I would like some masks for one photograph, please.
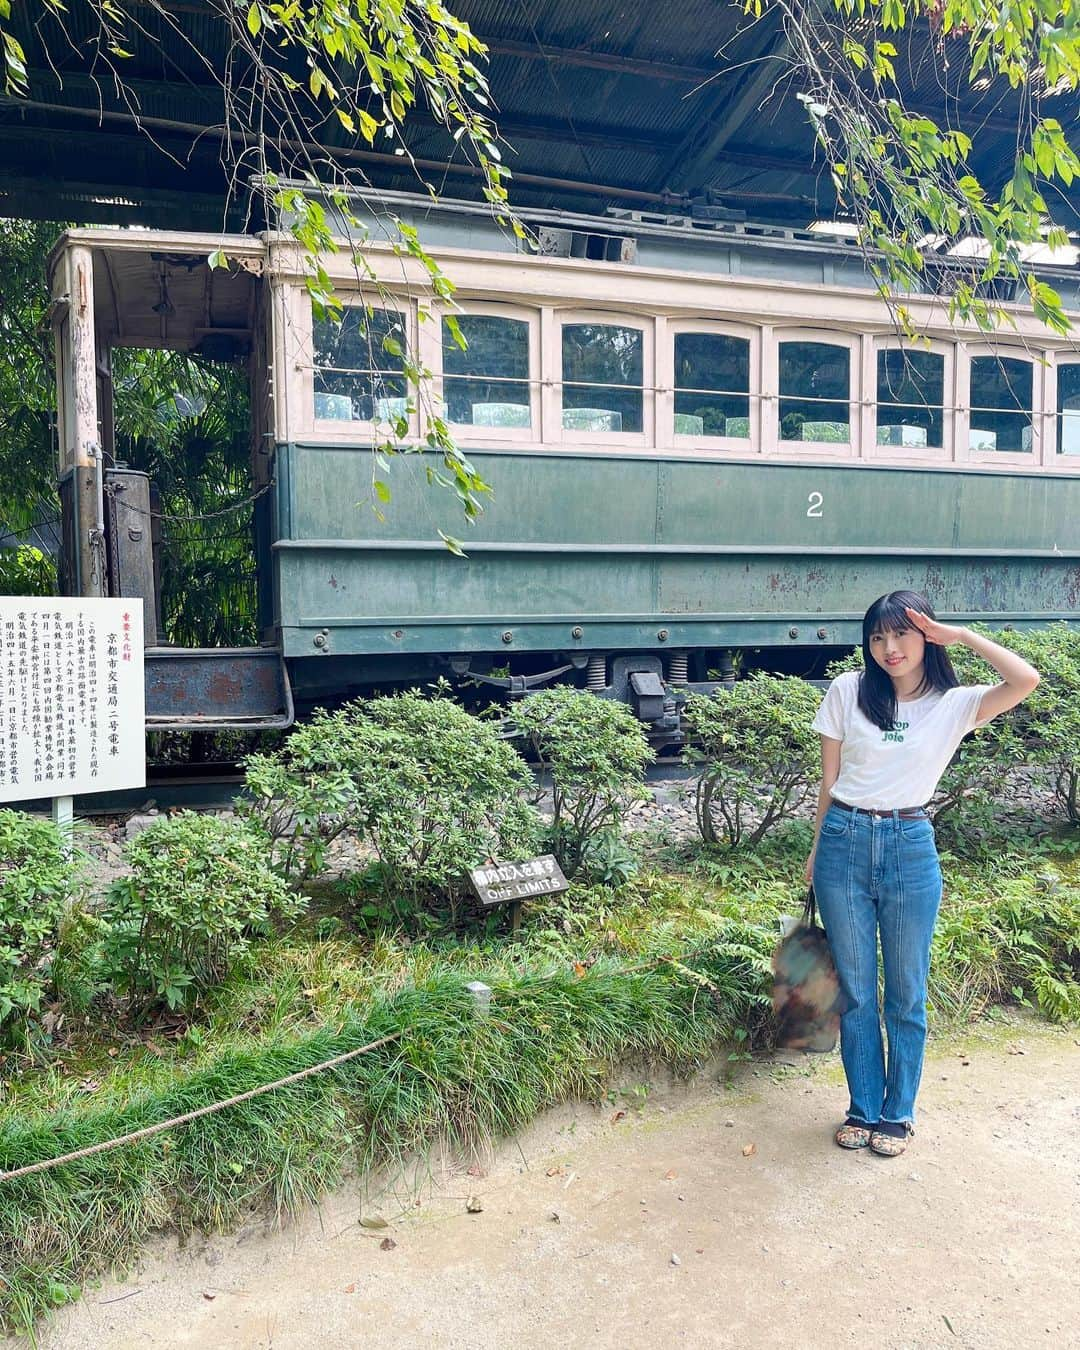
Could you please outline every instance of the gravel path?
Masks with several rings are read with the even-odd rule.
[[[963,1044],[938,1045],[926,1068],[918,1137],[898,1161],[840,1152],[829,1141],[844,1102],[837,1059],[741,1067],[731,1087],[706,1080],[689,1089],[629,1092],[598,1109],[582,1106],[550,1114],[492,1157],[434,1164],[434,1186],[409,1179],[365,1203],[355,1191],[342,1191],[283,1233],[257,1226],[227,1238],[158,1241],[128,1280],[93,1289],[41,1336],[41,1350],[133,1350],[151,1346],[227,1350],[344,1350],[370,1341],[383,1350],[490,1350],[684,1345],[762,1350],[834,1350],[838,1346],[892,1350],[1021,1350],[1080,1346],[1080,1291],[1075,1274],[1080,1231],[1080,1044],[1076,1033],[1028,1023],[1007,1033],[985,1028]],[[386,1219],[386,1228],[360,1226],[360,1217]],[[476,1196],[481,1212],[466,1213],[468,1196]]]
[[[674,769],[668,778],[663,768],[658,765],[649,773],[646,798],[632,803],[623,821],[623,834],[636,836],[646,848],[686,842],[698,838],[693,807],[693,780],[684,770]],[[123,870],[122,853],[123,844],[157,819],[159,812],[154,808],[125,817],[99,818],[80,824],[79,841],[90,857],[90,872],[99,887]],[[1046,785],[1035,773],[1019,771],[1015,774],[1007,804],[1002,806],[1001,815],[1022,822],[1032,819],[1055,820],[1059,816]],[[328,854],[327,875],[348,874],[362,869],[371,858],[362,843],[346,835],[333,842]],[[538,801],[539,810],[550,819],[551,799],[549,792]],[[817,797],[805,804],[799,815],[811,820]],[[219,815],[232,816],[232,809],[218,809]]]

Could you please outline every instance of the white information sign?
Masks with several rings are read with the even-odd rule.
[[[145,741],[142,601],[121,599],[0,597],[0,803],[145,786]]]

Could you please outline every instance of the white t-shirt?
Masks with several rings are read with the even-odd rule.
[[[839,775],[831,790],[833,798],[852,806],[883,810],[921,806],[928,802],[963,737],[977,726],[980,701],[991,685],[961,686],[944,692],[936,691],[897,705],[896,730],[885,732],[869,720],[858,707],[859,671],[848,671],[834,678],[812,724],[814,730],[841,743]]]

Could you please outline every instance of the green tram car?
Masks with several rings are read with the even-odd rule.
[[[457,345],[421,266],[392,246],[373,217],[365,258],[383,284],[361,283],[347,247],[329,265],[345,309],[340,327],[314,318],[297,245],[282,235],[228,237],[104,229],[69,231],[50,260],[59,375],[61,471],[69,593],[143,596],[146,612],[149,727],[285,726],[302,707],[380,686],[447,678],[487,680],[514,692],[562,678],[629,701],[658,734],[675,731],[680,691],[729,677],[737,652],[776,668],[821,673],[825,654],[858,640],[861,612],[878,593],[906,585],[926,592],[946,617],[1017,627],[1076,620],[1080,591],[1080,353],[1015,304],[1015,323],[995,336],[955,327],[934,288],[941,273],[972,261],[945,256],[927,266],[927,293],[904,298],[921,341],[906,344],[856,245],[843,235],[626,211],[593,218],[552,210],[523,212],[532,240],[516,241],[479,205],[387,195],[381,207],[414,226],[456,288]],[[157,644],[151,485],[113,461],[110,352],[118,346],[174,348],[244,362],[250,374],[261,647],[196,651]],[[494,493],[477,525],[466,527],[451,495],[428,483],[424,456],[402,456],[380,471],[372,448],[389,435],[418,446],[437,407]],[[1073,311],[1080,310],[1080,273],[1072,249],[1046,260],[1045,274]],[[397,353],[408,348],[431,373],[430,385],[410,397]],[[454,556],[438,531],[461,537],[468,557]],[[390,481],[390,504],[376,500],[375,478]],[[208,266],[219,248],[229,265]]]

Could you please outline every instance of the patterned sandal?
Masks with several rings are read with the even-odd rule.
[[[834,1136],[836,1144],[843,1149],[854,1150],[865,1148],[870,1145],[873,1133],[871,1127],[849,1120],[839,1127]]]
[[[904,1153],[907,1147],[909,1139],[914,1135],[914,1131],[910,1123],[902,1122],[892,1128],[903,1128],[904,1133],[899,1136],[893,1133],[883,1131],[879,1129],[872,1132],[869,1139],[869,1146],[874,1153],[884,1157],[897,1157]]]

